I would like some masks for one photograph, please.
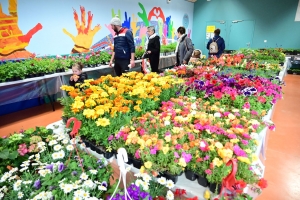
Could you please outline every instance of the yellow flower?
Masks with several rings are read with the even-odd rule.
[[[224,162],[228,162],[228,160],[232,158],[233,154],[233,151],[229,149],[225,149],[223,148],[218,150],[218,155],[222,158]]]
[[[98,120],[96,122],[97,126],[103,126],[104,127],[110,125],[110,120],[106,118],[98,118]]]
[[[140,171],[140,173],[144,173],[145,171],[145,167],[143,166],[141,166]]]
[[[215,147],[213,144],[209,146],[209,150],[212,151],[216,148]]]
[[[91,99],[95,99],[99,98],[99,94],[95,93],[91,94],[90,97]]]
[[[65,91],[69,91],[67,92],[72,91],[75,89],[73,86],[63,85],[59,88]]]
[[[220,142],[216,142],[215,145],[218,149],[223,148],[223,146]]]
[[[85,101],[85,106],[88,107],[92,107],[96,105],[96,102],[92,99],[87,99],[89,100]]]
[[[252,162],[256,162],[258,159],[257,155],[253,154],[251,155],[252,159]]]
[[[250,153],[253,151],[250,149],[245,149],[244,151],[249,154]]]
[[[178,162],[179,165],[183,167],[186,167],[186,163],[184,158],[180,158]]]
[[[238,160],[245,163],[250,164],[252,163],[250,161],[249,158],[243,157],[239,157],[241,156],[237,157]]]
[[[141,100],[137,100],[136,102],[138,105],[142,104],[142,101]]]
[[[167,135],[169,136],[165,136],[165,138],[166,142],[170,142],[171,140],[171,135]]]
[[[140,105],[136,105],[134,106],[134,110],[135,110],[139,112],[141,112],[141,110],[139,106]]]
[[[72,104],[72,108],[76,108],[79,109],[83,107],[84,105],[84,103],[80,101],[76,101]]]
[[[259,145],[259,141],[258,140],[254,140],[255,145],[259,146],[257,145]]]
[[[166,154],[167,154],[169,150],[169,146],[167,145],[168,146],[164,146],[162,149],[163,153]]]
[[[214,158],[213,163],[214,166],[216,166],[220,167],[223,163],[223,161],[218,158]]]
[[[95,110],[91,109],[84,109],[83,111],[83,115],[87,118],[93,118],[95,115]]]
[[[152,145],[152,140],[150,139],[148,139],[145,143],[146,146],[149,147]]]
[[[108,97],[109,95],[105,92],[104,91],[101,93],[101,97]]]
[[[236,118],[235,115],[234,116],[231,112],[228,116],[228,118],[232,120]]]
[[[239,139],[231,139],[230,142],[233,143],[238,143],[239,141]]]
[[[152,162],[148,161],[144,163],[145,168],[150,169],[152,166]]]

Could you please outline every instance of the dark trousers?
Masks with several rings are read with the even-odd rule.
[[[125,73],[129,71],[129,69],[128,65],[130,64],[130,60],[128,59],[115,59],[115,62],[114,69],[117,76],[121,76],[123,72],[124,73]]]
[[[159,68],[159,60],[160,62],[159,56],[155,57],[152,57],[150,60],[151,71],[154,72],[159,73],[158,66]]]

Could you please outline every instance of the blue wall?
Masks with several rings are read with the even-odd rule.
[[[234,20],[253,20],[255,23],[251,48],[281,47],[286,48],[300,48],[300,22],[296,22],[295,19],[297,8],[299,0],[213,0],[209,1],[203,0],[198,0],[194,6],[193,38],[193,42],[197,48],[204,50],[205,46],[206,22],[209,21],[223,20],[227,22]],[[224,33],[221,29],[221,34],[226,40],[226,32],[228,37],[229,31],[227,27]],[[239,35],[239,37],[243,37],[243,35]],[[268,40],[265,44],[264,40]]]

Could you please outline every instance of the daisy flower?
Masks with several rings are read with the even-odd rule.
[[[94,175],[95,175],[99,172],[96,170],[95,170],[91,169],[93,170],[89,170],[90,173]]]
[[[53,151],[58,151],[62,149],[62,146],[60,144],[56,144],[58,145],[55,145],[53,149],[55,150]]]
[[[174,182],[172,180],[168,180],[166,183],[166,187],[169,189],[172,189],[174,186]]]
[[[167,197],[166,195],[167,200],[173,200],[174,198],[174,194],[172,193],[173,192],[169,190],[167,193]]]
[[[159,183],[162,185],[166,185],[166,178],[164,177],[160,177],[162,178],[158,178],[157,181]]]
[[[82,173],[80,177],[81,179],[86,180],[88,179],[88,175],[86,173]]]

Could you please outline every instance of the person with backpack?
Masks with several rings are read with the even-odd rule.
[[[115,61],[114,68],[115,71],[117,76],[121,76],[123,72],[124,73],[125,73],[129,71],[129,65],[131,69],[135,66],[135,60],[134,62],[135,54],[135,47],[133,35],[132,31],[126,28],[122,27],[122,24],[118,16],[114,16],[116,17],[112,18],[110,23],[112,28],[115,32],[114,39],[114,48],[111,59],[109,65],[111,68],[114,60]]]
[[[224,39],[220,36],[220,29],[216,29],[214,32],[214,34],[215,34],[213,38],[209,40],[209,42],[207,44],[207,48],[209,51],[208,57],[210,57],[215,56],[219,58],[221,56],[225,49],[225,43]]]
[[[188,64],[194,50],[194,48],[191,39],[187,37],[186,30],[183,26],[182,26],[177,29],[177,37],[178,39],[176,48],[175,52],[176,56],[176,61],[175,66],[179,66],[183,64]]]

